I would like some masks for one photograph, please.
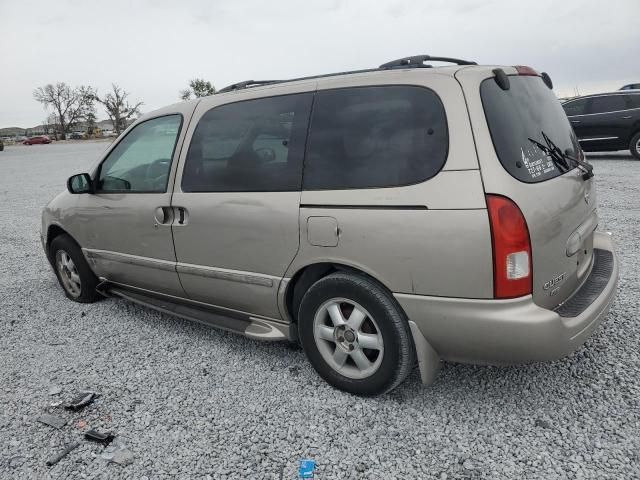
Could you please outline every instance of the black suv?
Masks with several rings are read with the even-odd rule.
[[[612,151],[629,149],[636,158],[640,159],[640,91],[618,91],[613,93],[597,94],[574,98],[563,103],[563,107],[572,125],[582,147],[586,151]]]

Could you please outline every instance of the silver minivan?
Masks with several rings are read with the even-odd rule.
[[[66,189],[45,207],[42,219],[42,244],[65,293],[72,301],[92,302],[103,296],[117,296],[165,312],[263,340],[300,342],[314,368],[331,385],[354,394],[373,395],[389,391],[402,382],[417,364],[425,385],[435,380],[441,360],[485,364],[506,364],[557,359],[580,347],[606,315],[617,290],[618,264],[610,234],[599,232],[593,173],[546,75],[526,67],[480,66],[468,61],[423,55],[392,61],[374,69],[279,81],[249,81],[232,85],[211,96],[172,105],[141,117],[119,137],[89,172],[71,176]]]

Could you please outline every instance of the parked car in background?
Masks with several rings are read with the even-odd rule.
[[[2,139],[0,139],[0,151],[3,151],[4,149],[4,143]]]
[[[47,144],[51,143],[51,141],[49,137],[45,135],[41,135],[43,136],[37,136],[29,137],[23,141],[23,144],[26,145],[43,144]]]
[[[583,150],[588,151],[605,151],[630,150],[633,156],[640,159],[640,91],[629,90],[622,93],[621,91],[577,97],[565,102],[562,105],[571,123]]]
[[[369,396],[386,392],[403,382],[417,362],[424,384],[434,381],[441,358],[457,362],[505,364],[561,358],[584,343],[607,313],[616,293],[618,263],[610,233],[599,232],[594,176],[547,76],[525,66],[481,66],[469,61],[419,55],[392,61],[374,69],[284,81],[240,82],[204,98],[181,102],[142,116],[122,134],[88,172],[69,177],[66,190],[44,208],[41,233],[43,247],[67,298],[77,302],[93,302],[103,294],[117,296],[157,309],[265,341],[287,340],[301,343],[313,367],[331,386]],[[431,61],[457,64],[435,68]]]
[[[632,84],[628,84],[620,88],[620,90],[640,90],[640,83],[636,83]]]
[[[69,134],[69,138],[73,140],[79,140],[84,139],[84,133],[82,132],[71,132],[73,133]]]

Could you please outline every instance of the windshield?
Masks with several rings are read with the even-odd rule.
[[[574,157],[579,153],[580,147],[566,115],[560,103],[553,93],[538,76],[509,76],[510,86],[509,90],[502,90],[492,78],[484,80],[480,87],[482,103],[496,153],[504,168],[513,176],[523,182],[532,183],[544,181],[554,178],[574,168],[575,164],[571,161],[569,169],[563,168],[541,149],[532,140],[545,144],[543,132],[563,153],[567,152]]]

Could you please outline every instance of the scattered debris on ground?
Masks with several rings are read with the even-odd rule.
[[[63,407],[68,410],[77,411],[92,403],[97,396],[95,392],[85,391],[81,392],[77,395]]]
[[[99,443],[100,443],[106,446],[112,442],[115,437],[111,432],[100,432],[94,429],[92,429],[84,433],[85,439]]]
[[[304,459],[300,461],[298,475],[300,479],[310,479],[314,478],[315,461],[310,459]]]
[[[61,417],[49,414],[43,414],[37,418],[37,421],[43,423],[52,427],[58,429],[62,428],[67,422],[67,420]]]
[[[116,463],[120,465],[127,465],[133,463],[133,453],[128,448],[125,444],[118,440],[116,440],[112,445],[106,448],[101,455],[102,458],[111,462]]]
[[[48,466],[52,466],[58,463],[58,462],[72,451],[77,448],[80,444],[79,442],[73,442],[65,447],[62,451],[58,453],[45,462]]]

